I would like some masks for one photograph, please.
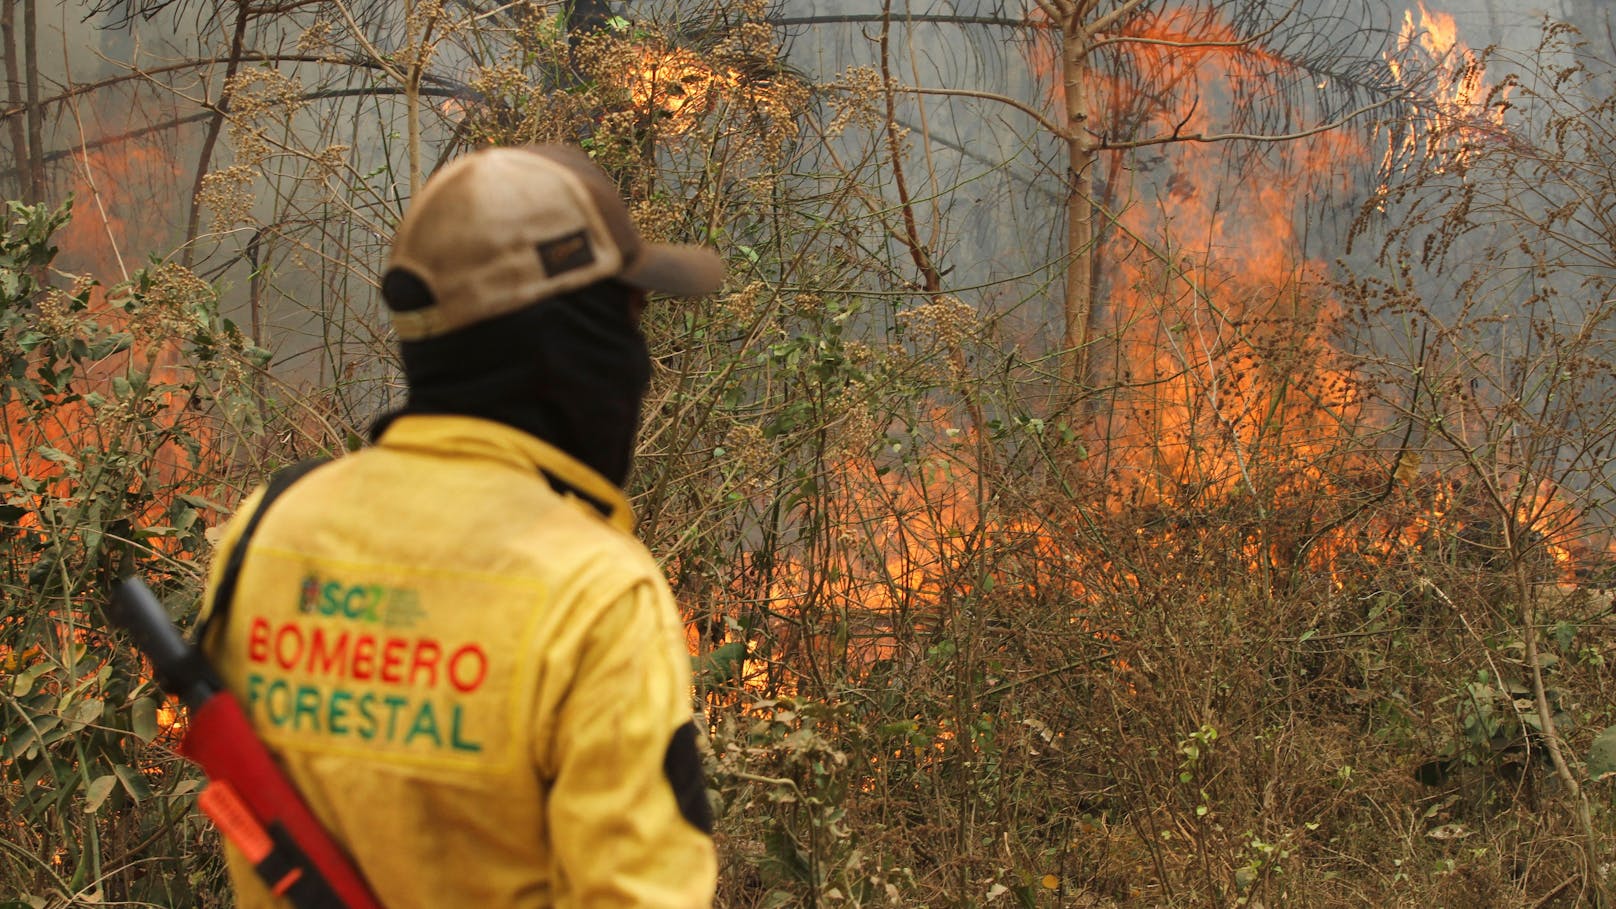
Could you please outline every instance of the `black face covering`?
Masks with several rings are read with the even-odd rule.
[[[629,471],[642,401],[649,382],[650,358],[634,312],[637,290],[611,282],[606,282],[437,338],[402,343],[401,350],[409,391],[404,408],[379,420],[371,433],[377,437],[392,419],[402,414],[455,414],[488,418],[522,429],[554,445],[589,466],[618,486],[624,485]]]

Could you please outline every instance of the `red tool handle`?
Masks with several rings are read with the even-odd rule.
[[[233,813],[234,805],[210,798],[216,809],[229,809],[226,822],[241,832],[236,836],[222,823],[220,830],[243,850],[271,886],[287,887],[285,895],[300,909],[383,909],[345,853],[320,824],[264,746],[236,699],[227,692],[219,692],[190,712],[190,724],[179,751],[202,768],[214,783],[227,783],[226,801],[231,791],[249,810],[252,817],[243,819]],[[270,854],[263,851],[264,836],[273,843]]]

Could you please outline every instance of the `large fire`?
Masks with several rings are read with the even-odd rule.
[[[1360,153],[1348,138],[1327,134],[1266,150],[1237,188],[1199,176],[1223,171],[1222,145],[1186,144],[1172,148],[1170,176],[1113,167],[1103,214],[1110,223],[1106,275],[1109,353],[1100,375],[1115,391],[1091,429],[1105,443],[1090,452],[1109,512],[1210,507],[1242,496],[1271,501],[1326,489],[1350,468],[1324,473],[1349,433],[1367,418],[1358,379],[1334,352],[1330,340],[1339,305],[1320,290],[1323,265],[1297,257],[1296,202],[1321,175],[1339,181],[1341,155]],[[931,622],[964,585],[1014,585],[1026,581],[974,572],[969,559],[984,546],[1019,547],[1050,563],[1075,557],[1049,523],[984,510],[970,445],[955,445],[910,470],[884,471],[873,460],[849,461],[835,471],[848,490],[831,519],[842,530],[819,570],[783,558],[771,568],[766,597],[777,612],[826,616],[843,628],[820,657],[868,667],[892,658],[911,627]],[[1127,116],[1139,135],[1214,133],[1218,94],[1273,64],[1212,13],[1171,8],[1127,21],[1120,47],[1133,81],[1094,76],[1108,116]],[[1502,117],[1477,57],[1460,42],[1452,19],[1420,7],[1405,14],[1396,58],[1387,61],[1394,78],[1413,78],[1405,54],[1419,52],[1437,64],[1430,114],[1434,134],[1456,143]],[[746,79],[679,46],[646,42],[621,78],[635,107],[654,114],[662,133],[680,135]],[[165,150],[128,147],[80,156],[78,197],[95,204],[82,207],[63,245],[89,252],[96,274],[123,274],[122,250],[139,246],[116,187],[139,182],[131,172],[173,165]],[[26,419],[18,401],[4,405],[10,438],[4,466],[8,479],[47,477],[38,495],[73,501],[74,452],[107,448],[107,418],[84,399],[62,406],[44,420]],[[79,379],[88,388],[109,386],[142,357],[161,375],[178,378],[170,352],[178,324],[129,325],[142,342]],[[167,442],[149,483],[182,492],[193,457]],[[210,444],[207,428],[184,399],[162,399],[160,420]],[[1388,532],[1387,538],[1412,546],[1441,516],[1442,502],[1432,501],[1432,513]],[[89,311],[118,318],[117,302],[91,292]],[[158,523],[172,498],[152,499],[137,519]],[[1305,555],[1326,564],[1345,541],[1326,540]],[[761,679],[770,668],[749,658],[742,677]],[[1386,153],[1386,163],[1415,150],[1407,137]],[[1074,585],[1061,592],[1079,605],[1091,594]],[[745,629],[730,629],[715,643],[744,641]],[[1546,523],[1559,513],[1553,505],[1539,510]],[[1064,82],[1051,78],[1058,105]],[[1251,551],[1255,563],[1274,553]],[[1070,620],[1086,622],[1080,606]]]
[[[1362,442],[1378,430],[1362,380],[1333,345],[1342,308],[1326,287],[1327,263],[1305,260],[1296,217],[1312,185],[1345,186],[1370,156],[1363,143],[1342,132],[1324,132],[1305,139],[1261,147],[1238,186],[1200,176],[1227,172],[1224,145],[1180,142],[1169,151],[1170,175],[1120,167],[1108,168],[1104,217],[1112,221],[1106,259],[1109,353],[1098,372],[1112,390],[1090,428],[1089,467],[1101,478],[1107,513],[1218,514],[1230,506],[1318,508],[1304,539],[1250,535],[1241,555],[1253,567],[1291,564],[1336,577],[1344,557],[1354,565],[1416,550],[1469,520],[1450,483],[1411,451],[1375,456]],[[872,459],[848,461],[831,472],[844,487],[828,517],[841,536],[813,572],[797,561],[776,561],[766,594],[771,609],[829,634],[813,659],[867,669],[890,659],[963,601],[987,588],[1027,582],[974,570],[973,553],[1019,547],[1044,566],[1095,559],[1075,550],[1059,522],[987,509],[981,496],[983,468],[951,433],[937,432],[938,454],[907,470],[882,471]],[[1133,82],[1096,78],[1108,112],[1131,110],[1140,135],[1215,134],[1220,93],[1275,62],[1258,54],[1214,15],[1169,10],[1130,25]],[[1420,7],[1405,14],[1398,50],[1424,54],[1433,74],[1419,154],[1462,154],[1462,144],[1501,124],[1500,93],[1488,86],[1479,58],[1459,40],[1452,19]],[[1576,560],[1550,531],[1571,519],[1562,495],[1545,485],[1522,500],[1522,533],[1536,535],[1554,569],[1567,577]],[[1341,500],[1384,498],[1394,491],[1408,503],[1369,529],[1330,517],[1351,513]],[[742,676],[750,686],[777,695],[795,690],[779,666],[748,658]],[[1073,622],[1088,629],[1088,605],[1097,594],[1068,579],[1058,592]],[[803,653],[805,631],[782,626],[787,649]],[[1142,75],[1155,92],[1147,104],[1127,97]],[[718,642],[747,642],[762,632],[732,627]],[[1413,79],[1404,56],[1388,61],[1394,80]],[[1132,583],[1128,568],[1091,565]],[[1059,78],[1049,104],[1061,104]],[[1056,54],[1041,63],[1054,72]]]
[[[6,431],[0,476],[34,493],[22,516],[19,526],[38,527],[46,500],[69,506],[78,504],[86,478],[76,473],[105,470],[84,460],[123,450],[150,461],[150,472],[138,478],[140,487],[170,490],[132,516],[138,525],[156,526],[176,494],[191,492],[183,479],[197,467],[195,454],[176,441],[184,435],[200,450],[208,448],[213,429],[180,389],[189,377],[178,356],[179,346],[198,332],[193,308],[212,298],[213,290],[186,270],[170,264],[149,267],[141,286],[129,285],[124,250],[143,249],[148,240],[129,213],[140,204],[119,194],[138,186],[172,186],[179,178],[177,164],[164,148],[136,143],[79,153],[73,173],[74,217],[57,236],[69,265],[111,278],[105,283],[81,275],[72,288],[46,291],[37,303],[40,347],[33,353],[63,355],[62,345],[106,343],[113,352],[85,362],[73,373],[54,372],[54,401],[42,412],[22,396],[10,396],[0,408]],[[155,390],[144,402],[136,396],[147,386]],[[120,333],[128,339],[112,344]]]
[[[1154,187],[1140,171],[1112,167],[1107,197],[1117,206],[1108,260],[1110,363],[1099,376],[1114,386],[1098,430],[1113,510],[1148,508],[1206,509],[1241,496],[1256,502],[1339,497],[1357,476],[1386,474],[1391,468],[1368,459],[1354,441],[1377,417],[1366,410],[1362,380],[1333,346],[1341,307],[1326,288],[1327,263],[1303,260],[1296,217],[1311,186],[1337,184],[1365,155],[1359,144],[1341,133],[1325,133],[1243,152],[1244,178],[1235,186],[1198,177],[1227,171],[1226,146],[1180,142],[1171,149],[1171,175]],[[1213,134],[1223,86],[1250,83],[1269,62],[1214,19],[1163,15],[1143,22],[1132,71],[1149,73],[1148,84],[1171,89],[1151,96],[1151,104],[1113,101],[1112,108],[1143,112],[1140,135]],[[1425,90],[1428,127],[1421,140],[1426,154],[1463,155],[1463,144],[1500,125],[1502,92],[1489,87],[1478,56],[1459,41],[1453,19],[1421,8],[1406,14],[1398,50],[1423,52],[1433,82]],[[1307,554],[1317,564],[1327,563],[1347,541],[1315,540]],[[1103,88],[1113,99],[1138,84],[1113,80]],[[1543,510],[1527,523],[1550,525],[1555,509]],[[1395,80],[1415,75],[1391,59]],[[1409,474],[1408,459],[1396,467]]]

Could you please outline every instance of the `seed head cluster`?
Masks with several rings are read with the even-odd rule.
[[[886,122],[885,107],[885,87],[880,73],[872,67],[860,66],[847,69],[831,87],[833,91],[828,99],[834,114],[825,131],[831,136],[839,135],[851,126],[877,130]]]
[[[254,197],[251,187],[257,176],[257,169],[245,164],[236,164],[212,172],[204,176],[197,200],[199,205],[212,214],[216,229],[224,230],[253,222]]]
[[[236,151],[238,163],[252,165],[262,163],[278,143],[267,133],[271,124],[284,130],[289,129],[293,117],[305,105],[302,83],[276,69],[250,69],[233,75],[225,84],[225,96],[228,100],[229,124],[229,137]]]
[[[943,294],[899,314],[899,319],[908,329],[924,339],[934,340],[949,350],[956,349],[970,333],[977,320],[977,313],[973,308],[953,295]]]

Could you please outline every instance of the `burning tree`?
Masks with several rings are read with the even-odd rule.
[[[1338,9],[1311,10],[1262,2],[1161,3],[1090,0],[1041,0],[1027,9],[1020,25],[1030,33],[1031,64],[1049,78],[1051,114],[1022,100],[967,89],[899,86],[898,91],[992,99],[1021,110],[1063,147],[1065,232],[1062,316],[1068,377],[1083,388],[1116,380],[1113,372],[1096,373],[1095,346],[1113,334],[1106,321],[1106,287],[1117,277],[1105,263],[1120,257],[1110,238],[1131,231],[1123,222],[1132,206],[1152,203],[1149,172],[1154,166],[1139,152],[1187,143],[1231,143],[1247,146],[1293,142],[1349,129],[1368,130],[1371,116],[1396,117],[1418,98],[1416,79],[1402,79],[1383,61],[1392,33],[1364,27],[1364,17]],[[1166,189],[1193,190],[1204,181],[1185,165],[1169,177]],[[1133,254],[1169,256],[1135,233]]]

